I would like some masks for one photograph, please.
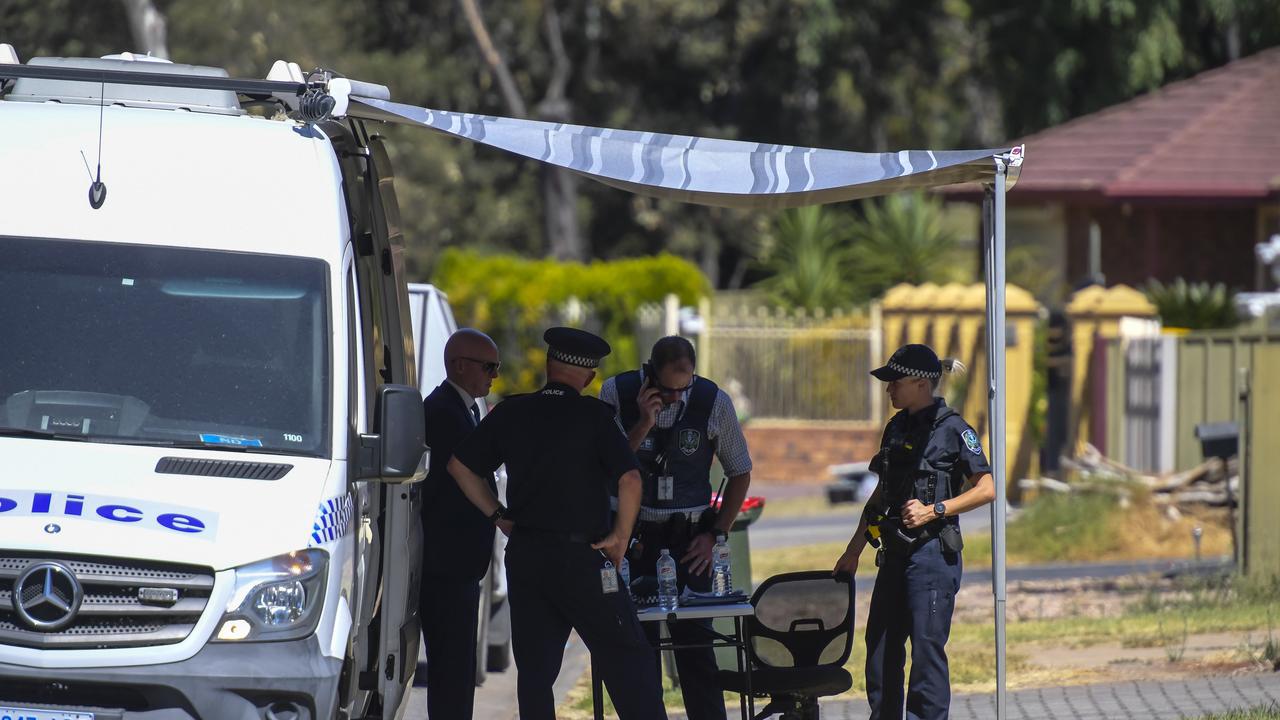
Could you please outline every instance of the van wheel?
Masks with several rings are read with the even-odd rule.
[[[487,672],[494,673],[505,672],[511,664],[511,645],[509,639],[500,645],[492,645],[488,646],[486,667]]]

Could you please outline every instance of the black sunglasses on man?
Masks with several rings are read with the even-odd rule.
[[[482,370],[487,374],[494,376],[499,374],[501,366],[501,362],[495,361],[490,361],[464,356],[459,356],[459,359],[467,360],[472,362],[476,362],[482,366]]]

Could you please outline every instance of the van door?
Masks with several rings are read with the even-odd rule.
[[[421,591],[422,539],[418,489],[411,485],[384,485],[382,601],[380,607],[380,635],[382,665],[379,682],[384,720],[401,717],[410,684],[416,671],[420,640],[419,597]],[[370,275],[376,275],[386,322],[382,344],[389,361],[387,382],[416,385],[417,375],[404,254],[404,243],[390,160],[381,138],[374,136],[369,139],[369,164],[365,182],[372,195],[373,262]]]

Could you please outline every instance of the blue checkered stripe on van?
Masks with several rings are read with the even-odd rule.
[[[348,494],[326,500],[320,504],[313,527],[312,544],[317,545],[333,541],[344,536],[351,530],[352,518],[354,509],[352,497]]]

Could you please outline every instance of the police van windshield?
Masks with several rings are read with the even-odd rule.
[[[326,456],[328,452],[329,362],[326,266],[321,260],[218,251],[105,243],[0,237],[0,426],[4,434],[65,439]]]

